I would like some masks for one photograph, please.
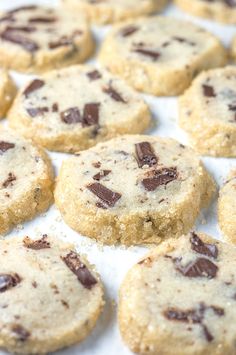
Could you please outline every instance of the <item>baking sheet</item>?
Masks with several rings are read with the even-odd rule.
[[[87,254],[89,260],[96,265],[105,286],[105,295],[106,303],[104,311],[91,335],[81,344],[55,353],[62,355],[127,355],[131,353],[122,342],[118,329],[116,317],[118,289],[123,278],[128,270],[140,257],[146,253],[147,249],[142,247],[133,247],[129,248],[119,247],[101,247],[88,238],[84,237],[73,231],[63,222],[58,211],[53,205],[48,212],[43,215],[36,218],[31,222],[26,223],[22,226],[18,226],[8,237],[19,235],[20,236],[36,236],[42,234],[52,234],[71,242],[75,243],[79,252]],[[150,106],[156,123],[155,127],[151,132],[152,135],[168,136],[175,138],[183,143],[187,143],[186,136],[177,126],[177,98],[156,98],[151,96],[143,95],[147,102]],[[170,5],[164,13],[168,16],[174,16],[180,18],[189,20],[209,30],[220,38],[227,47],[230,44],[233,34],[236,34],[236,26],[226,26],[216,23],[189,16],[178,9],[174,5]],[[219,185],[221,186],[230,168],[236,167],[236,159],[211,158],[205,157],[203,160],[208,169],[212,174]],[[213,236],[220,239],[221,235],[217,224],[216,207],[216,200],[209,208],[201,213],[196,224],[196,229],[208,233]],[[14,7],[29,4],[57,5],[57,0],[37,0],[33,1],[21,0],[0,0],[0,11]],[[68,154],[54,153],[49,153],[52,159],[56,174],[63,160],[67,158]],[[98,42],[98,46],[105,34],[109,30],[109,26],[101,28],[97,27],[93,28],[94,34]],[[19,86],[25,83],[30,77],[12,72],[13,77]],[[6,355],[6,352],[0,350],[0,355]],[[4,120],[2,124],[7,124]],[[89,61],[94,62],[94,59]]]

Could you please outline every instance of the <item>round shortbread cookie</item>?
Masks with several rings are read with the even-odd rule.
[[[234,61],[236,61],[236,35],[233,39],[231,49],[231,55]]]
[[[62,9],[38,7],[33,5],[17,8],[7,12],[0,17],[0,66],[13,69],[20,71],[39,72],[54,69],[85,61],[92,53],[94,49],[94,43],[91,32],[84,18],[80,14],[67,12]]]
[[[93,1],[89,0],[61,0],[64,4],[74,11],[78,11],[86,13],[91,22],[98,24],[104,24],[111,23],[136,17],[151,13],[155,11],[160,11],[166,4],[168,0],[107,0],[97,0]]]
[[[236,0],[190,0],[192,1],[186,0],[174,0],[177,5],[185,11],[193,15],[199,16],[205,18],[218,21],[225,23],[232,24],[236,24]]]
[[[103,70],[87,66],[75,66],[51,72],[32,81],[24,87],[18,95],[8,115],[10,126],[26,137],[31,138],[47,149],[66,152],[77,152],[90,147],[101,141],[107,140],[121,134],[130,133],[141,133],[150,126],[151,115],[148,107],[142,98],[122,80]]]
[[[14,83],[9,75],[6,70],[0,69],[0,119],[4,117],[6,114],[16,94],[17,89]]]
[[[215,69],[202,73],[195,79],[190,87],[179,100],[179,125],[188,133],[190,144],[200,153],[206,155],[215,156],[236,157],[236,67],[230,66],[220,69]]]
[[[129,271],[121,287],[119,303],[119,323],[122,336],[127,345],[136,353],[148,355],[164,354],[169,355],[212,355],[235,354],[235,327],[236,315],[234,308],[236,301],[236,272],[234,266],[236,262],[236,248],[215,240],[201,233],[192,233],[179,239],[166,242],[152,251]]]
[[[202,70],[224,65],[227,60],[226,51],[216,37],[197,26],[187,22],[168,17],[161,17],[153,16],[153,17],[130,21],[123,24],[116,25],[104,41],[99,56],[100,62],[112,72],[118,74],[124,78],[134,87],[138,90],[148,93],[156,95],[168,96],[181,94],[189,85],[196,74]]]
[[[214,183],[199,159],[192,150],[172,139],[137,135],[129,135],[114,139],[83,152],[76,157],[72,157],[63,163],[57,182],[55,193],[55,202],[67,224],[77,231],[102,243],[109,244],[122,243],[127,245],[159,243],[164,239],[174,235],[178,236],[189,231],[193,225],[201,208],[209,203],[215,189]]]
[[[53,199],[53,173],[50,161],[46,154],[41,148],[34,146],[31,142],[24,139],[15,134],[15,132],[1,128],[0,133],[0,234],[6,233],[14,226],[27,220],[32,219],[35,215],[48,209]]]
[[[0,290],[1,294],[0,303],[1,310],[0,319],[1,328],[0,339],[0,345],[12,353],[25,354],[45,354],[81,341],[89,334],[95,324],[103,306],[103,289],[98,275],[84,257],[80,255],[74,250],[74,246],[63,242],[58,239],[43,235],[41,239],[19,238],[12,238],[0,242],[1,265],[0,270]]]
[[[222,231],[224,235],[228,242],[236,243],[236,170],[233,170],[229,175],[227,180],[222,188],[220,189],[218,205],[218,212],[219,224]]]

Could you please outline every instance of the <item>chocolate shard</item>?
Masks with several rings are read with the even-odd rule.
[[[20,283],[22,279],[21,278],[17,273],[9,274],[5,274],[1,273],[0,276],[0,293],[4,292],[16,286]]]
[[[31,23],[52,23],[57,21],[57,18],[55,17],[31,17],[33,18],[29,18],[28,22]]]
[[[105,208],[110,207],[114,207],[117,201],[121,198],[121,194],[112,191],[101,184],[99,183],[93,183],[87,186],[87,188],[95,195],[100,199],[105,206]],[[102,206],[97,206],[100,207]]]
[[[138,49],[134,49],[133,52],[135,52],[141,54],[145,56],[147,56],[153,59],[154,61],[158,59],[160,57],[161,53],[153,50],[141,48],[136,48]]]
[[[39,48],[38,44],[34,41],[28,38],[23,36],[15,31],[14,31],[6,29],[0,34],[0,36],[3,40],[17,44],[24,48],[26,51],[30,52],[34,52],[38,50]]]
[[[63,122],[67,124],[75,124],[79,122],[82,122],[82,118],[79,110],[78,107],[73,107],[61,112],[61,114],[60,115]]]
[[[111,170],[102,170],[102,171],[94,175],[93,178],[94,180],[99,181],[104,177],[110,174],[111,172]]]
[[[99,120],[99,111],[100,103],[87,103],[86,105],[85,103],[83,114],[83,125],[85,126],[89,126],[98,124]]]
[[[50,42],[49,41],[48,46],[50,49],[54,49],[64,46],[72,45],[73,43],[73,39],[71,38],[66,37],[62,37],[56,41]]]
[[[114,86],[113,88],[110,82],[109,86],[103,88],[103,92],[107,94],[114,100],[118,102],[127,103],[127,102],[114,88]]]
[[[177,308],[168,308],[168,309],[164,311],[164,315],[168,320],[172,320],[180,322],[191,323],[199,323],[202,321],[203,317],[202,313],[194,309],[184,311]]]
[[[1,155],[10,149],[13,149],[15,146],[15,144],[3,141],[0,141],[0,155]]]
[[[61,257],[61,258],[72,272],[76,275],[78,279],[84,287],[90,290],[97,282],[96,278],[94,277],[88,269],[85,264],[82,263],[77,253],[73,251],[69,252],[65,257]]]
[[[23,245],[27,248],[35,250],[46,249],[51,248],[49,240],[48,242],[48,237],[47,235],[43,235],[41,239],[33,240],[28,237],[28,236],[23,239]]]
[[[23,342],[27,340],[30,336],[32,334],[21,325],[19,324],[14,324],[11,329],[13,333],[15,333],[19,341]]]
[[[39,79],[36,79],[32,81],[26,88],[23,93],[25,96],[26,97],[27,97],[33,92],[39,89],[45,85],[45,82],[44,81]]]
[[[120,33],[123,37],[127,37],[133,34],[138,31],[139,28],[138,27],[133,25],[133,26],[131,25],[129,26],[127,26],[122,29],[121,29]]]
[[[202,328],[204,333],[204,335],[207,341],[210,342],[214,340],[214,338],[212,334],[211,334],[209,330],[205,324],[202,324]]]
[[[58,112],[59,109],[58,104],[59,103],[53,103],[52,108],[52,112]]]
[[[101,73],[97,70],[93,70],[95,71],[88,72],[87,75],[91,81],[100,79],[102,77]]]
[[[26,110],[31,117],[35,117],[39,115],[42,115],[50,110],[49,109],[48,107],[35,107],[33,108],[26,108]]]
[[[211,279],[211,278],[215,278],[218,270],[218,267],[212,262],[209,259],[205,258],[198,258],[194,261],[189,263],[185,266],[182,266],[179,259],[175,259],[174,262],[176,266],[176,269],[183,275],[187,277],[205,277]]]
[[[177,167],[172,167],[170,168],[163,168],[158,170],[154,170],[148,173],[149,175],[148,177],[143,179],[142,183],[144,187],[147,191],[152,191],[156,190],[158,186],[165,185],[165,186],[169,183],[177,179],[178,177]]]
[[[193,232],[190,239],[191,245],[192,250],[196,251],[197,253],[202,254],[207,256],[212,257],[216,259],[218,255],[218,250],[217,246],[213,244],[209,244],[205,243],[198,237],[196,233]]]
[[[7,25],[6,30],[11,31],[17,31],[29,33],[36,31],[36,27],[28,26],[8,26]]]
[[[144,165],[148,165],[150,167],[157,164],[158,160],[150,143],[148,142],[140,142],[142,143],[135,144],[136,157],[137,159],[138,165],[141,169]]]
[[[213,87],[209,85],[205,85],[207,84],[203,85],[202,84],[203,92],[204,96],[209,97],[216,97],[216,94]]]
[[[13,186],[13,182],[16,181],[16,176],[12,173],[11,172],[8,174],[8,178],[4,181],[2,185],[4,189],[5,188],[6,188],[10,186]]]

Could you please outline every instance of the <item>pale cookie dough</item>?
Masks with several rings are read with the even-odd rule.
[[[46,154],[41,148],[34,146],[31,142],[24,139],[19,136],[12,131],[2,128],[0,130],[0,234],[4,234],[16,225],[32,218],[37,214],[41,213],[48,209],[53,199],[53,174],[51,164]]]
[[[5,13],[0,16],[0,66],[24,72],[40,72],[58,68],[85,61],[92,53],[94,49],[94,43],[91,32],[84,17],[77,13],[72,13],[59,9],[39,7],[33,5],[31,6],[26,6],[14,9]]]
[[[128,245],[158,243],[171,236],[178,236],[189,231],[193,225],[201,208],[208,204],[215,189],[214,183],[199,159],[192,150],[172,139],[138,135],[126,135],[101,144],[65,161],[62,166],[57,182],[55,193],[55,201],[66,223],[75,230],[102,243],[109,244],[122,243]]]
[[[231,49],[231,55],[233,60],[236,61],[236,35],[233,39]]]
[[[149,127],[151,119],[151,115],[148,107],[142,98],[122,80],[101,69],[96,69],[91,66],[75,66],[51,72],[39,78],[34,79],[24,87],[18,95],[8,115],[10,126],[26,137],[31,138],[48,149],[65,152],[77,152],[90,147],[101,141],[107,140],[121,134],[130,133],[141,133]]]
[[[235,331],[236,313],[235,309],[236,301],[236,248],[215,240],[202,233],[192,233],[175,240],[168,241],[152,251],[130,270],[124,280],[120,290],[119,307],[119,323],[122,336],[126,344],[136,353],[147,355],[163,354],[168,355],[231,355],[235,354],[236,335]]]
[[[236,157],[236,67],[231,66],[220,69],[215,69],[202,73],[195,79],[190,87],[179,100],[179,125],[189,134],[189,142],[197,151],[203,155],[231,157]]]
[[[151,13],[155,11],[159,11],[167,4],[167,0],[103,0],[62,0],[63,5],[64,4],[74,11],[83,12],[87,15],[90,21],[97,24],[104,24],[111,23],[136,17]]]
[[[190,23],[169,17],[160,17],[154,16],[152,17],[131,21],[115,26],[113,30],[109,33],[102,46],[99,57],[100,62],[112,72],[121,76],[136,89],[151,94],[165,96],[177,95],[182,93],[190,84],[193,78],[199,72],[205,69],[222,66],[226,63],[227,59],[226,51],[217,38],[203,29]]]
[[[95,324],[103,306],[103,290],[99,277],[92,266],[88,263],[86,259],[74,250],[74,246],[63,242],[56,238],[43,235],[40,239],[20,238],[13,238],[0,242],[0,255],[1,259],[0,276],[0,306],[1,310],[0,317],[1,330],[0,335],[0,346],[6,349],[11,353],[26,354],[47,354],[58,349],[80,342],[90,333]]]
[[[232,24],[236,24],[236,0],[190,0],[192,1],[186,0],[175,0],[176,4],[185,11],[193,15],[218,21],[223,23]]]
[[[219,224],[222,231],[227,241],[236,244],[236,169],[234,169],[229,175],[223,187],[220,189],[218,205],[218,212]]]
[[[5,69],[0,69],[0,119],[4,117],[9,109],[14,98],[17,90],[15,85],[13,81]]]

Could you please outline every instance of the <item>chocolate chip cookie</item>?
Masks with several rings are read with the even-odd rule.
[[[190,144],[201,154],[213,156],[236,157],[236,67],[230,66],[220,69],[214,69],[200,74],[194,81],[190,87],[179,100],[179,125],[188,133]]]
[[[234,308],[236,301],[236,272],[234,266],[236,262],[236,250],[231,246],[215,240],[202,233],[191,233],[176,240],[167,241],[157,248],[153,250],[129,271],[121,287],[119,303],[119,321],[122,337],[131,350],[138,354],[153,355],[159,354],[172,355],[196,355],[235,354],[235,333],[234,326],[236,319]]]
[[[14,98],[17,90],[15,85],[13,81],[5,69],[0,69],[0,119],[4,117],[9,109]]]
[[[199,159],[192,150],[172,139],[138,135],[128,135],[102,143],[67,160],[63,164],[57,182],[55,193],[55,201],[66,223],[77,231],[98,241],[107,244],[123,243],[127,245],[157,243],[171,236],[178,236],[189,231],[193,225],[201,208],[209,203],[215,189],[214,183]]]
[[[8,115],[10,126],[26,137],[31,138],[47,149],[65,152],[76,152],[91,147],[97,143],[125,133],[141,133],[150,126],[151,115],[148,107],[142,98],[122,80],[108,73],[107,71],[90,66],[74,66],[51,72],[43,76],[35,78],[20,91]]]
[[[82,341],[90,332],[95,324],[103,306],[103,291],[99,277],[94,269],[85,258],[76,252],[73,245],[64,243],[57,238],[44,235],[39,239],[22,238],[18,237],[0,241],[1,266],[0,271],[0,291],[1,295],[0,304],[0,317],[1,329],[0,338],[1,346],[11,353],[28,354],[45,354]]]

